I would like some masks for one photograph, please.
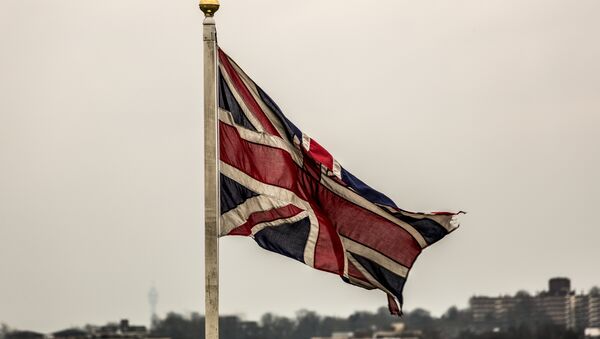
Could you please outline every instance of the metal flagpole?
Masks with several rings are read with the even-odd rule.
[[[219,7],[219,0],[200,0],[199,8],[206,14],[203,23],[204,73],[204,156],[205,212],[205,339],[219,339],[219,322],[218,299],[219,276],[218,257],[219,215],[218,129],[217,108],[217,45],[215,20],[213,16]]]

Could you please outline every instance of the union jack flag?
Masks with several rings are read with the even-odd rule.
[[[339,275],[345,282],[369,289],[380,289],[387,294],[390,313],[400,315],[403,298],[402,292],[409,270],[422,250],[442,238],[457,227],[454,213],[416,213],[400,209],[386,196],[370,187],[349,172],[324,148],[285,117],[279,107],[257,84],[253,82],[231,58],[218,49],[219,71],[218,75],[220,152],[220,236],[231,235],[251,236],[262,248],[290,257],[314,268]]]

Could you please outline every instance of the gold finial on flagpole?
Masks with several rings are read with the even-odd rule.
[[[212,17],[214,14],[219,8],[220,4],[219,5],[219,0],[200,0],[199,6],[200,8],[204,13],[206,17]]]

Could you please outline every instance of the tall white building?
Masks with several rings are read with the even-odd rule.
[[[578,294],[571,290],[570,280],[566,278],[551,278],[548,290],[533,296],[522,295],[493,297],[481,296],[475,296],[470,299],[470,306],[474,321],[487,327],[496,326],[500,327],[508,325],[512,321],[511,316],[518,306],[527,308],[534,320],[543,321],[548,321],[567,328],[580,329],[588,327],[600,327],[600,295]]]
[[[600,295],[590,295],[589,298],[588,304],[588,308],[589,322],[588,327],[596,328],[600,328]]]

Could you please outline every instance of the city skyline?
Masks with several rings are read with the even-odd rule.
[[[463,304],[467,306],[458,307],[459,311],[467,309],[473,310],[473,299],[490,299],[507,298],[511,299],[520,295],[524,292],[529,294],[533,297],[543,295],[546,293],[552,294],[552,287],[546,286],[541,290],[531,291],[524,289],[520,289],[511,293],[501,293],[486,295],[478,295],[474,294]],[[548,281],[559,279],[560,280],[565,279],[569,281],[567,291],[564,296],[571,293],[576,296],[581,295],[588,295],[594,289],[600,289],[600,283],[592,286],[586,291],[582,290],[578,290],[571,285],[571,279],[567,277],[550,277]],[[161,314],[153,312],[157,306],[147,299],[148,305],[148,309],[151,315],[147,322],[141,321],[135,321],[138,323],[143,324],[150,328],[152,324],[150,319],[156,316],[156,320],[164,319],[168,313],[179,313],[174,310],[169,310],[165,311]],[[101,326],[104,324],[117,323],[113,320],[116,319],[129,319],[126,314],[108,321],[101,322],[89,321],[84,324],[64,326],[47,332],[49,333],[72,328],[83,328],[84,325]],[[241,320],[248,321],[259,321],[259,318],[247,318],[242,314],[222,314],[223,317],[234,316],[238,316]],[[153,285],[147,293],[147,296],[152,295],[158,296],[158,291]],[[6,323],[0,322],[0,324],[8,325],[11,330],[33,330],[26,328],[15,328]],[[420,309],[430,312],[425,308],[417,306],[414,309],[406,310],[407,313]],[[364,310],[373,312],[386,307],[383,304],[376,309],[370,310]],[[306,310],[311,311],[315,311],[308,308],[303,308],[296,311]],[[600,307],[598,307],[598,321],[600,321]],[[198,313],[203,317],[203,312],[193,311],[190,313]],[[448,305],[447,310],[459,305]],[[474,317],[483,319],[482,315],[474,315]],[[439,317],[443,314],[432,314],[432,316]],[[349,313],[362,311],[360,310],[354,310]],[[266,312],[278,315],[277,312]],[[322,314],[325,316],[336,316],[334,315]],[[282,315],[286,317],[291,315]],[[401,321],[402,317],[397,319]],[[598,299],[600,302],[600,294]]]

